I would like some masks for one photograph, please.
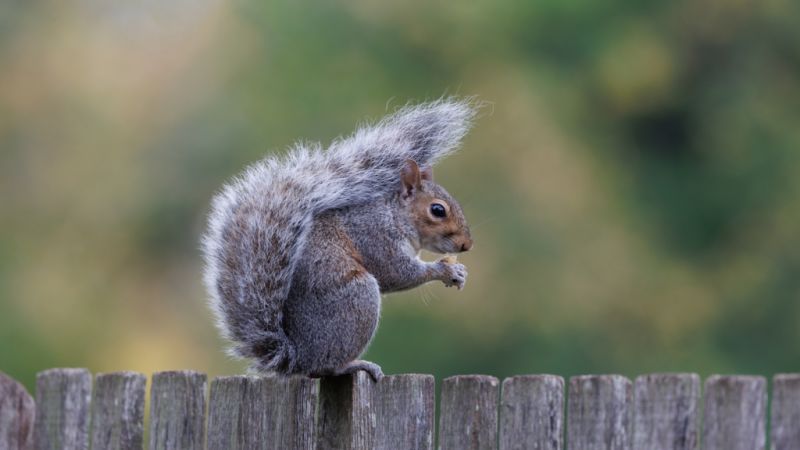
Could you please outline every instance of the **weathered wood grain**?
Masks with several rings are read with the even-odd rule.
[[[386,376],[376,383],[364,371],[353,375],[323,378],[320,390],[320,412],[318,424],[318,443],[320,449],[373,449],[380,450],[413,449],[429,450],[433,448],[434,398],[435,382],[433,376],[411,374]]]
[[[703,446],[704,450],[760,450],[765,448],[765,410],[767,401],[766,378],[751,376],[712,376],[706,380],[704,401],[705,405],[704,411]]]
[[[450,377],[444,380],[442,388],[440,425],[439,430],[439,445],[441,450],[497,449],[497,433],[499,381],[496,377],[477,375],[462,375]]]
[[[631,450],[632,383],[625,377],[618,375],[590,375],[571,377],[569,387],[567,413],[567,445],[569,449],[578,450],[612,449]]]
[[[149,446],[150,450],[192,449],[203,450],[204,440],[206,375],[191,371],[170,371],[155,373],[152,377],[150,411],[150,425]]]
[[[208,449],[324,449],[433,450],[435,380],[429,375],[410,374],[385,377],[376,384],[364,371],[354,375],[321,379],[236,376],[219,378],[213,381],[208,416]],[[700,379],[696,374],[653,374],[637,377],[635,384],[618,375],[572,377],[569,382],[566,424],[568,449],[664,449],[697,450],[702,439],[703,450],[764,450],[766,437],[766,379],[752,376],[711,376],[705,383],[702,435],[698,430]],[[37,375],[36,404],[21,385],[0,372],[0,450],[65,449],[113,449],[142,449],[145,376],[128,372],[98,375],[92,388],[91,374],[86,369],[53,369]],[[495,377],[473,375],[452,377],[443,381],[439,449],[563,449],[564,379],[548,375],[515,376],[504,380],[498,412],[499,383]],[[193,372],[159,372],[152,377],[149,449],[204,449],[205,439],[205,403],[206,375]],[[774,377],[771,430],[771,450],[800,450],[800,374],[781,374]]]
[[[700,377],[695,374],[652,374],[640,376],[635,380],[634,397],[633,449],[664,450],[694,450],[698,448],[698,426],[700,391]]]
[[[499,446],[501,450],[562,450],[563,443],[564,378],[550,375],[524,375],[508,378],[503,381],[500,405]]]
[[[36,414],[34,430],[34,442],[36,450],[83,450],[88,448],[89,436],[89,415],[91,391],[91,375],[87,369],[66,369],[51,369],[37,374],[36,406]]]
[[[218,378],[212,381],[209,405],[208,436],[208,450],[264,449],[287,450],[316,448],[315,433],[315,422],[319,391],[319,381],[303,377],[288,378],[234,376]]]
[[[778,374],[773,378],[771,424],[771,450],[795,450],[800,448],[800,374]]]
[[[375,430],[377,426],[377,418],[371,411],[374,391],[372,379],[364,371],[360,371],[355,374],[335,377],[326,377],[321,380],[318,425],[318,449],[323,450],[341,449],[350,450],[371,449],[374,443]]]
[[[433,450],[434,408],[435,401],[434,397],[435,381],[432,375],[408,374],[383,377],[381,381],[374,385],[373,401],[372,406],[377,418],[376,434],[372,447],[377,450],[394,450],[398,449],[419,450]]]
[[[131,372],[117,372],[119,373],[98,374],[95,378],[91,411],[91,450],[141,450],[143,443],[143,428],[146,378],[143,374]]]
[[[35,408],[33,399],[21,384],[4,374],[0,371],[0,450],[29,450],[33,448],[33,427],[35,415]]]

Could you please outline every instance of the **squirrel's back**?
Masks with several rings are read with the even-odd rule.
[[[348,138],[337,140],[326,151],[318,144],[297,145],[283,158],[269,157],[252,165],[221,190],[213,200],[206,233],[203,239],[203,251],[206,264],[204,280],[210,295],[210,304],[222,334],[233,343],[232,352],[236,356],[254,359],[254,368],[264,371],[292,372],[294,360],[294,350],[283,329],[284,305],[288,296],[294,271],[315,217],[328,210],[360,204],[388,195],[395,188],[397,176],[407,159],[428,166],[454,150],[467,130],[476,110],[469,101],[446,99],[421,105],[404,107],[376,124],[361,128]]]

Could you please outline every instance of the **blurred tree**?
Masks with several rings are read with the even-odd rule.
[[[781,0],[762,2],[595,2],[576,0],[381,3],[356,1],[108,3],[91,0],[47,1],[0,4],[0,272],[0,369],[32,385],[37,370],[58,365],[148,372],[186,366],[216,374],[240,371],[244,365],[226,360],[204,304],[198,243],[209,198],[224,181],[264,154],[278,154],[299,138],[327,142],[402,104],[448,94],[474,95],[489,102],[460,153],[437,167],[437,176],[463,203],[474,228],[476,247],[461,259],[471,268],[468,289],[457,293],[434,286],[387,298],[381,327],[368,355],[390,372],[484,372],[502,376],[518,373],[640,372],[666,370],[769,373],[800,370],[800,152],[800,27],[800,3]]]

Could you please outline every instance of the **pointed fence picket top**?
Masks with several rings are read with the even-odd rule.
[[[701,392],[700,378],[695,374],[653,374],[637,377],[634,383],[621,375],[592,375],[571,377],[566,387],[562,377],[547,375],[520,375],[500,381],[492,376],[462,375],[443,379],[437,439],[435,419],[435,381],[432,375],[409,374],[388,376],[375,383],[366,373],[320,379],[235,376],[214,378],[208,390],[205,374],[189,371],[156,372],[151,379],[149,424],[144,422],[145,375],[129,372],[98,374],[94,380],[87,369],[50,369],[37,375],[35,401],[17,381],[0,373],[0,450],[63,449],[97,450],[192,449],[380,450],[521,449],[554,450],[632,449],[665,450],[764,450],[769,432],[771,450],[800,450],[800,374],[776,374],[771,393],[771,411],[767,411],[767,379],[753,376],[710,376]],[[146,427],[149,440],[143,442]]]

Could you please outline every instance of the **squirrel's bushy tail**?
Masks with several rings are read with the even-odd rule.
[[[218,326],[224,336],[233,342],[232,353],[237,356],[253,359],[256,370],[292,373],[294,366],[294,347],[283,332],[282,317],[284,303],[288,296],[294,269],[314,217],[323,211],[363,203],[392,193],[397,188],[399,172],[408,158],[423,166],[428,166],[455,150],[468,129],[477,109],[470,100],[444,99],[435,102],[405,107],[375,124],[362,127],[349,137],[337,140],[325,151],[319,144],[298,144],[284,158],[267,158],[251,166],[226,186],[213,200],[203,247],[206,265],[204,279]]]

